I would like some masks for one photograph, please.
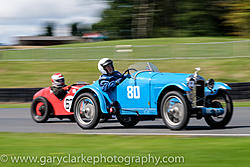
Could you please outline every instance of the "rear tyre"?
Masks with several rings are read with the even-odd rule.
[[[95,127],[98,123],[100,119],[101,114],[99,105],[98,100],[93,94],[94,93],[82,93],[76,100],[74,106],[74,117],[78,125],[83,129],[90,129]]]
[[[123,125],[125,127],[130,128],[135,126],[139,121],[139,117],[137,116],[130,116],[117,114],[117,118],[121,125]]]
[[[216,96],[212,96],[210,100],[210,104],[209,106],[216,108],[223,108],[224,110],[224,114],[218,116],[214,116],[210,115],[211,116],[205,116],[205,120],[210,127],[215,129],[224,128],[230,121],[232,117],[233,113],[233,105],[232,100],[228,93],[225,91],[220,91]]]
[[[38,123],[43,123],[47,121],[49,117],[50,112],[49,111],[49,103],[46,98],[42,97],[37,97],[37,98],[33,100],[31,107],[31,115],[33,120]]]
[[[163,98],[161,104],[161,114],[163,121],[168,128],[172,130],[179,130],[185,128],[189,121],[189,109],[187,100],[180,92],[176,91],[170,91],[172,92],[168,92]]]

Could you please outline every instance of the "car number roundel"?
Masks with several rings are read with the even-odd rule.
[[[70,112],[71,107],[73,98],[73,96],[67,96],[64,100],[64,107],[67,112]]]

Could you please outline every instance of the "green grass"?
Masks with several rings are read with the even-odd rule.
[[[159,60],[150,61],[158,66],[161,72],[193,73],[195,67],[201,67],[202,70],[200,74],[206,78],[213,78],[217,81],[228,82],[250,82],[250,57],[226,59],[223,57],[240,56],[249,56],[249,46],[250,42],[220,44],[198,45],[186,45],[185,43],[221,42],[247,40],[244,38],[220,37],[199,37],[195,38],[165,38],[145,39],[129,40],[111,41],[92,43],[80,43],[56,46],[52,46],[49,50],[45,49],[17,50],[0,51],[0,76],[1,80],[0,87],[45,87],[50,85],[50,76],[56,72],[63,72],[69,85],[77,81],[86,81],[90,83],[98,79],[100,74],[97,68],[98,60],[103,57],[108,57],[116,59],[115,64],[116,69],[123,71],[130,65],[139,61],[137,60],[126,61],[121,59],[150,58],[178,58],[182,57],[187,58],[193,57],[210,58],[208,59],[181,59]],[[165,45],[145,48],[143,47],[134,47],[132,53],[119,53],[115,52],[115,45],[125,45],[123,44],[138,45]],[[112,46],[107,48],[85,48],[88,47],[98,47],[100,46]],[[91,61],[87,61],[84,59],[95,59]],[[61,48],[59,51],[52,48]],[[29,61],[26,59],[32,59],[36,61]],[[19,61],[24,59],[28,61]]]
[[[181,136],[177,137],[165,136],[122,136],[100,135],[77,135],[55,134],[32,134],[10,133],[0,133],[0,156],[4,154],[10,158],[10,156],[57,156],[67,156],[69,153],[72,156],[79,156],[83,154],[86,156],[98,156],[101,154],[104,156],[149,156],[147,155],[164,157],[165,156],[184,156],[184,163],[178,164],[159,164],[158,166],[170,165],[173,166],[185,166],[189,167],[200,166],[206,167],[207,166],[219,167],[230,166],[248,166],[250,162],[249,156],[250,152],[250,141],[248,137],[243,138],[221,137],[209,138],[211,137],[187,137]],[[109,164],[107,163],[102,163],[95,166],[124,166],[124,164],[114,163]],[[9,161],[8,163],[0,163],[0,165],[9,166],[16,166]],[[17,164],[23,166],[36,166],[40,164],[24,164]],[[73,166],[93,166],[90,164],[75,164]],[[62,164],[60,166],[72,166],[73,164]],[[140,166],[139,164],[134,163],[129,166]],[[154,166],[153,163],[143,165],[146,166]]]
[[[234,100],[233,105],[234,103],[234,107],[250,107],[250,102],[249,101],[237,102],[238,101],[235,102]]]
[[[30,108],[31,104],[32,103],[0,103],[0,108]]]
[[[203,45],[205,44],[195,45],[188,45],[185,43],[195,43],[218,42],[225,42],[247,40],[243,38],[217,37],[197,37],[195,38],[161,38],[147,39],[125,40],[110,41],[94,43],[81,43],[64,45],[49,47],[51,49],[45,49],[15,50],[10,50],[2,52],[2,60],[21,59],[45,59],[49,60],[72,59],[74,60],[79,59],[99,59],[103,57],[109,57],[119,59],[130,58],[164,58],[187,57],[218,57],[241,56],[249,56],[249,42],[235,43],[217,44]],[[160,45],[162,46],[144,47],[133,47],[133,52],[128,54],[126,53],[116,53],[115,45]],[[90,47],[99,47],[110,46],[112,47],[98,48],[87,48]],[[60,50],[55,50],[52,48],[60,48]]]
[[[9,87],[45,87],[50,86],[50,76],[56,72],[60,72],[64,74],[67,84],[72,84],[78,81],[83,81],[91,83],[99,78],[100,74],[97,68],[98,61],[81,62],[77,62],[73,61],[74,62],[0,62],[0,79],[1,77],[0,87],[4,88]],[[243,59],[209,60],[204,61],[198,60],[178,60],[156,61],[150,61],[159,67],[161,72],[193,73],[195,67],[201,67],[201,71],[200,74],[207,79],[209,78],[213,78],[217,81],[226,82],[250,82],[250,58],[241,58]],[[114,61],[116,69],[122,72],[127,69],[128,66],[136,62],[137,61]]]

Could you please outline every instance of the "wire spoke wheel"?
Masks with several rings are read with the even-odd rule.
[[[221,115],[215,116],[211,115],[205,116],[205,120],[210,127],[213,128],[223,128],[230,122],[233,112],[233,104],[231,98],[227,92],[225,91],[220,91],[216,96],[212,96],[209,100],[209,107],[218,108],[222,108],[224,109],[224,113]]]
[[[184,105],[180,99],[176,96],[171,96],[165,101],[164,106],[166,114],[165,112],[164,116],[165,114],[165,119],[172,125],[177,125],[181,122],[183,121],[184,117]]]
[[[74,111],[75,119],[77,123],[81,128],[86,129],[94,128],[98,123],[100,119],[100,115],[99,106],[95,97],[92,93],[84,93],[78,97],[75,103]]]
[[[77,108],[79,108],[76,113],[78,120],[80,120],[82,124],[88,124],[93,120],[95,111],[95,107],[93,102],[90,98],[86,97],[85,97],[80,100],[79,100],[77,104]]]
[[[185,97],[180,93],[176,91],[173,91],[168,93],[163,97],[161,105],[161,113],[163,120],[167,127],[171,128],[169,129],[178,130],[184,128],[187,124],[189,120],[187,103]]]

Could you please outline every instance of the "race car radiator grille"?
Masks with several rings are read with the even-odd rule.
[[[205,84],[203,80],[200,80],[196,82],[196,105],[199,106],[204,106],[204,97],[205,95],[204,90],[204,86]]]

